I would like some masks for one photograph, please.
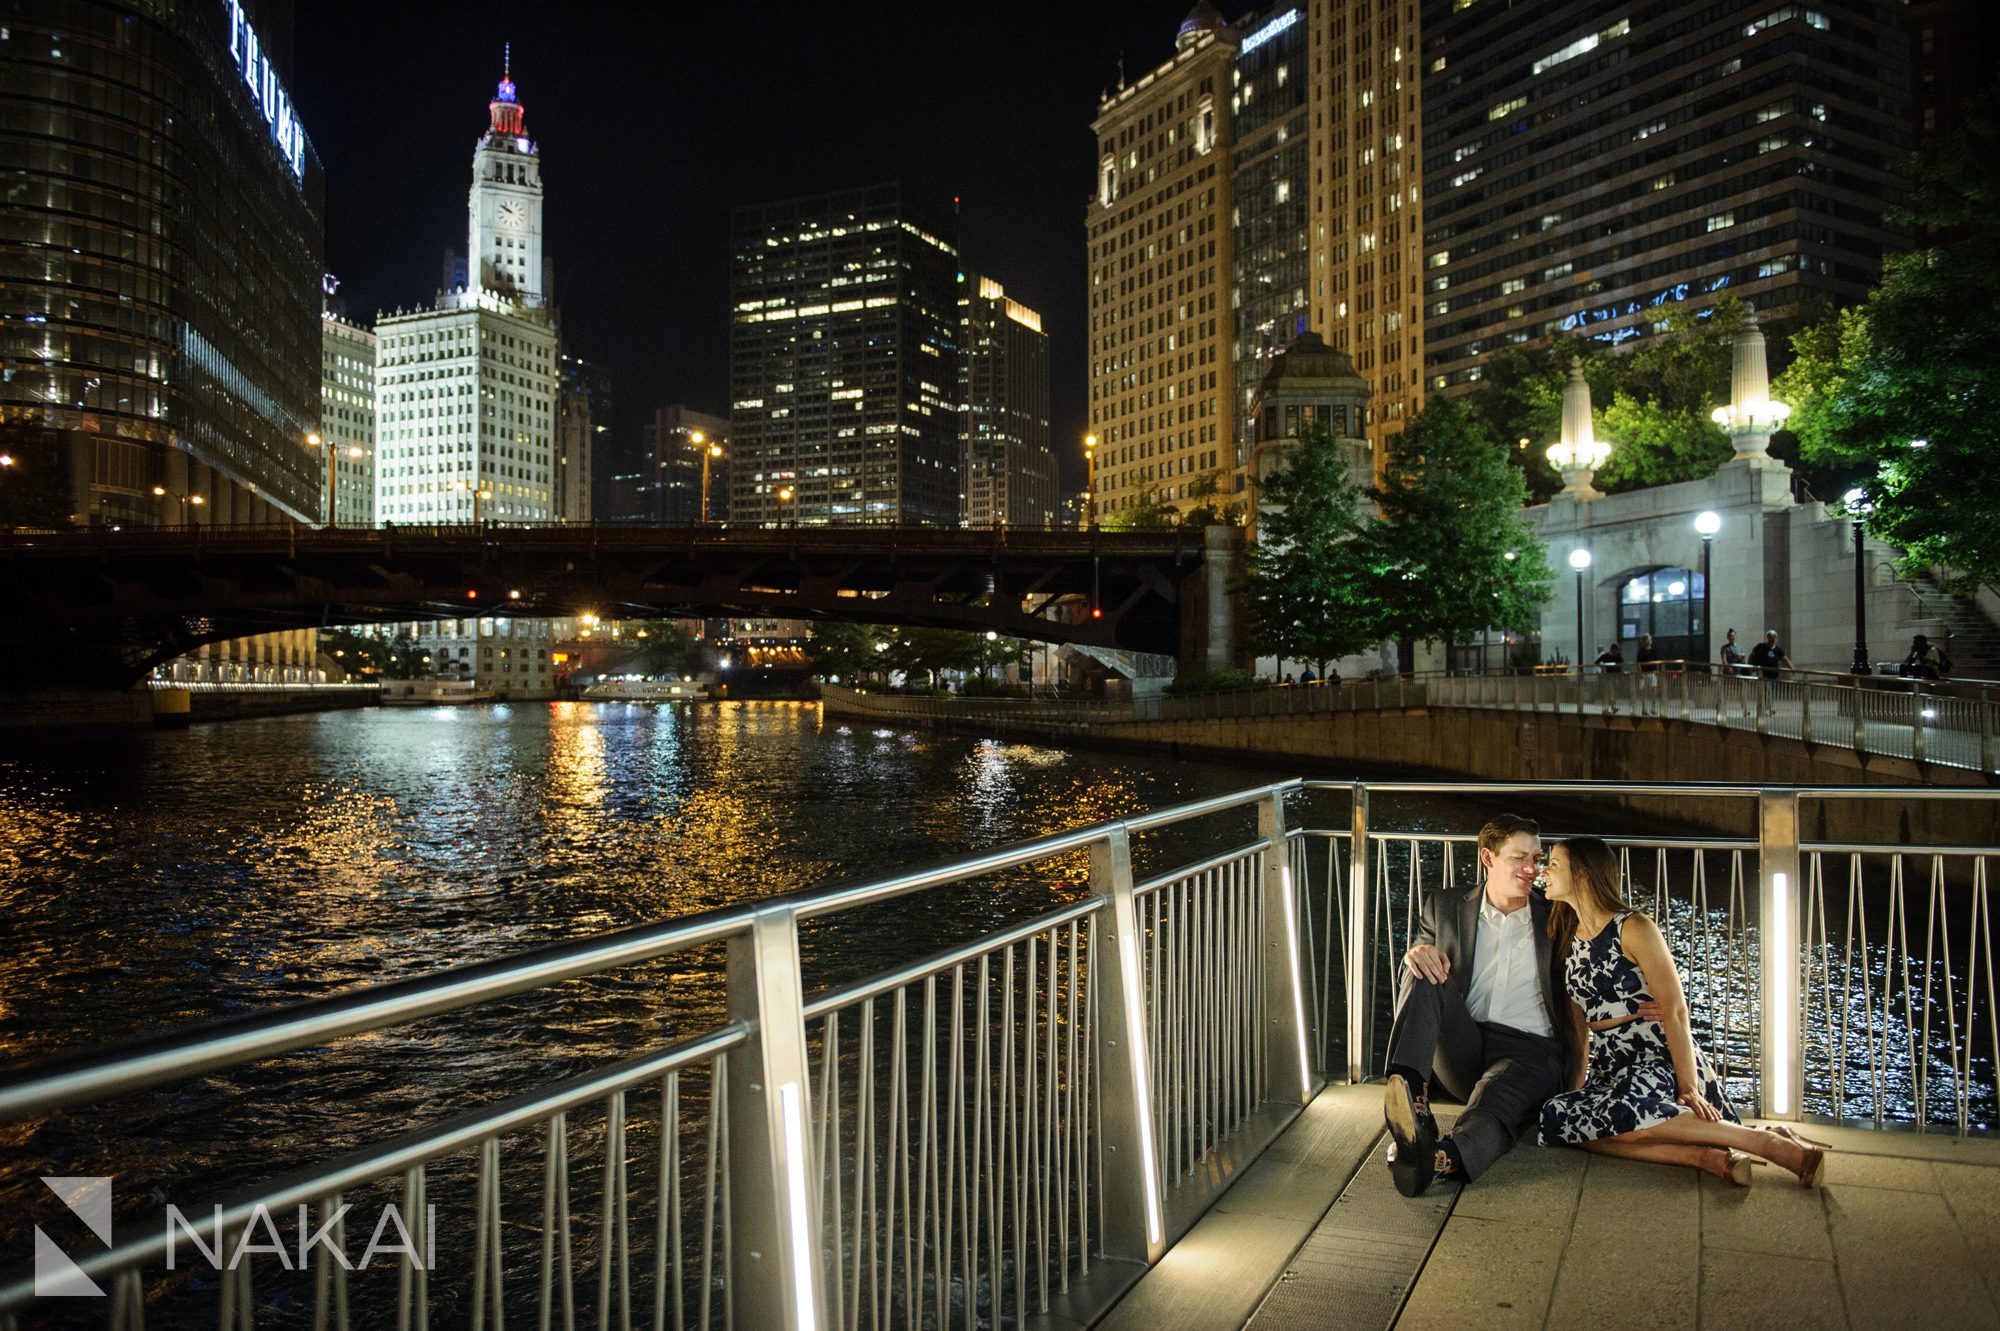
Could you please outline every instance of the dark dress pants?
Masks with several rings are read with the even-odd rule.
[[[1562,1088],[1564,1056],[1557,1040],[1495,1023],[1475,1022],[1462,996],[1452,989],[1407,972],[1389,1041],[1388,1065],[1412,1070],[1465,1105],[1450,1135],[1468,1180],[1475,1179],[1536,1123],[1542,1104]]]

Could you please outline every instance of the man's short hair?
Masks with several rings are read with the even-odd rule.
[[[1479,834],[1479,849],[1496,853],[1512,836],[1524,833],[1539,839],[1539,825],[1535,820],[1516,815],[1504,814],[1497,816],[1483,826]]]

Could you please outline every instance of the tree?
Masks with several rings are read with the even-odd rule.
[[[1384,608],[1379,599],[1381,582],[1368,532],[1372,525],[1360,488],[1349,478],[1340,447],[1324,426],[1303,430],[1297,443],[1284,454],[1282,467],[1258,485],[1257,541],[1246,552],[1246,574],[1241,585],[1252,613],[1251,643],[1258,653],[1316,662],[1324,673],[1327,662],[1368,649],[1383,639]]]
[[[1187,487],[1187,498],[1199,502],[1179,516],[1181,526],[1197,528],[1219,525],[1242,525],[1242,505],[1224,498],[1223,484],[1227,474],[1218,470],[1193,479]]]
[[[1597,484],[1611,492],[1706,478],[1734,455],[1727,435],[1711,420],[1714,407],[1730,400],[1734,341],[1744,319],[1744,303],[1725,294],[1707,311],[1678,310],[1655,323],[1650,336],[1636,343],[1620,364],[1610,404],[1597,418],[1598,437],[1613,443],[1611,455],[1597,476]]]
[[[1886,261],[1883,279],[1867,300],[1864,322],[1848,319],[1811,332],[1801,353],[1815,355],[1814,365],[1787,380],[1787,389],[1807,388],[1793,423],[1805,456],[1854,467],[1873,506],[1867,530],[1905,550],[1906,567],[1936,570],[1948,588],[1961,593],[2000,585],[2000,422],[2000,270],[1991,259],[2000,243],[2000,93],[1989,92],[1968,105],[1965,127],[1917,156],[1911,202],[1899,220],[1932,230],[1932,245]]]
[[[693,633],[683,623],[673,620],[651,620],[629,625],[631,639],[639,645],[637,664],[641,672],[650,676],[676,676],[690,673],[699,662],[699,651],[695,644]]]
[[[1527,497],[1519,473],[1508,464],[1503,447],[1471,420],[1464,406],[1451,398],[1435,397],[1389,442],[1381,487],[1371,492],[1383,519],[1369,537],[1384,586],[1385,626],[1392,635],[1417,640],[1442,640],[1447,646],[1490,627],[1526,631],[1536,626],[1554,576],[1542,544],[1520,513]]]
[[[835,679],[852,680],[866,676],[884,676],[890,667],[887,644],[900,631],[891,627],[840,622],[813,623],[806,651],[815,676],[827,680]]]
[[[1133,506],[1101,517],[1101,526],[1111,530],[1144,530],[1169,528],[1178,525],[1180,516],[1177,510],[1162,499],[1157,489],[1148,488],[1140,492]]]

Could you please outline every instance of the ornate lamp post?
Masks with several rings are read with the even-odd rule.
[[[1868,675],[1873,672],[1868,657],[1867,645],[1864,573],[1864,520],[1874,509],[1864,490],[1855,487],[1843,495],[1843,506],[1851,521],[1854,553],[1854,576],[1853,583],[1855,638],[1854,654],[1850,669],[1854,675]]]
[[[1568,562],[1575,572],[1576,586],[1576,629],[1578,674],[1582,674],[1585,639],[1584,635],[1585,573],[1593,560],[1590,550],[1579,548],[1569,553]]]
[[[1562,475],[1565,485],[1563,494],[1580,501],[1603,496],[1592,485],[1595,472],[1603,466],[1611,450],[1610,444],[1594,438],[1589,390],[1579,359],[1573,357],[1563,395],[1560,441],[1548,448],[1546,456]]]
[[[776,494],[781,504],[779,526],[796,526],[796,511],[792,506],[795,496],[794,488],[788,485],[780,488]]]
[[[1737,462],[1768,463],[1768,446],[1772,433],[1782,427],[1791,410],[1787,404],[1770,400],[1765,342],[1753,311],[1748,311],[1734,342],[1731,404],[1715,408],[1711,418],[1729,435]]]
[[[1721,517],[1713,511],[1704,511],[1695,518],[1694,525],[1702,540],[1702,556],[1701,569],[1703,586],[1702,609],[1703,616],[1702,649],[1704,661],[1709,661],[1712,654],[1712,613],[1711,548],[1713,540],[1721,525]]]

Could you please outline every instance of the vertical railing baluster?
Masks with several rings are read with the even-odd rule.
[[[499,1142],[497,1137],[488,1137],[481,1143],[478,1169],[474,1245],[473,1293],[471,1313],[474,1331],[484,1331],[487,1300],[491,1299],[495,1330],[505,1327],[502,1297],[504,1271],[500,1243],[501,1215],[499,1173]]]
[[[1260,883],[1262,936],[1258,941],[1262,1003],[1261,1055],[1268,1077],[1262,1094],[1285,1103],[1307,1104],[1312,1094],[1312,1070],[1306,1044],[1305,998],[1296,893],[1288,852],[1282,794],[1271,793],[1258,802],[1258,832],[1265,845]]]
[[[314,1331],[328,1331],[330,1326],[345,1331],[349,1325],[347,1263],[341,1258],[328,1258],[315,1253]],[[326,1236],[325,1243],[336,1253],[345,1255],[344,1207],[341,1194],[335,1192],[320,1202],[320,1222]],[[134,1295],[140,1292],[136,1272],[131,1272]],[[114,1316],[114,1326],[119,1324]]]
[[[1346,941],[1347,1007],[1347,1059],[1349,1083],[1365,1082],[1370,1059],[1367,1005],[1369,894],[1369,814],[1367,785],[1358,781],[1352,784],[1348,897],[1349,934]]]
[[[560,1263],[560,1292],[563,1331],[574,1331],[574,1317],[569,1210],[569,1185],[566,1113],[558,1112],[547,1119],[544,1159],[543,1249],[540,1289],[539,1316],[540,1331],[551,1331],[556,1290],[558,1256]]]
[[[676,1331],[684,1331],[684,1277],[682,1247],[682,1194],[680,1169],[679,1069],[669,1071],[662,1080],[660,1093],[659,1196],[655,1230],[654,1290],[655,1294],[654,1331],[665,1331],[670,1300]]]
[[[1138,926],[1127,829],[1121,821],[1091,847],[1092,888],[1107,901],[1093,928],[1091,971],[1098,1005],[1096,1073],[1102,1122],[1104,1176],[1099,1185],[1104,1202],[1102,1249],[1107,1256],[1153,1263],[1164,1249],[1161,1185],[1155,1158],[1148,1059],[1141,1003]]]
[[[1802,1090],[1798,942],[1799,798],[1795,789],[1765,789],[1759,796],[1760,943],[1761,961],[1759,1112],[1764,1118],[1797,1118]]]
[[[727,970],[729,1016],[752,1031],[749,1048],[730,1065],[737,1084],[731,1086],[730,1175],[743,1185],[740,1199],[732,1185],[731,1245],[733,1260],[726,1288],[732,1319],[739,1314],[749,1326],[797,1331],[823,1324],[826,1313],[821,1247],[810,1200],[812,1173],[808,1135],[811,1087],[805,1040],[796,912],[789,907],[771,906],[759,911],[748,928],[730,937]]]

